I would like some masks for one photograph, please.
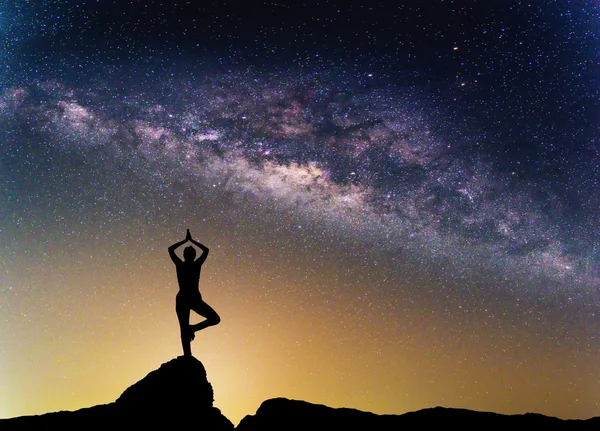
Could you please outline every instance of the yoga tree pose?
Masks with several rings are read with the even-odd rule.
[[[201,267],[208,255],[209,249],[193,239],[188,228],[185,239],[174,244],[168,248],[169,254],[176,267],[177,276],[179,287],[179,291],[176,297],[176,311],[180,327],[182,347],[183,347],[184,356],[191,356],[191,342],[195,337],[195,332],[220,323],[220,318],[213,308],[203,301],[199,289],[199,282]],[[193,246],[189,246],[184,249],[183,254],[184,260],[180,259],[174,251],[188,241],[203,251],[200,257],[196,260],[196,251]],[[205,318],[205,320],[194,325],[189,325],[190,310],[194,311]]]

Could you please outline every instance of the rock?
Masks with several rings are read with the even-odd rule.
[[[179,357],[166,363],[124,391],[120,397],[113,403],[67,412],[63,411],[36,416],[29,416],[0,420],[0,427],[3,431],[16,430],[45,429],[77,430],[90,428],[97,429],[108,427],[112,430],[147,429],[171,429],[175,427],[192,426],[194,430],[218,431],[233,430],[233,425],[213,404],[213,389],[207,378],[205,368],[200,361],[192,357]]]
[[[214,396],[212,385],[208,382],[206,372],[202,363],[197,358],[181,356],[161,365],[159,369],[152,371],[145,377],[125,390],[116,401],[116,405],[124,409],[136,410],[159,409],[173,411],[186,411],[198,409],[208,409],[213,407]]]
[[[159,424],[170,427],[192,425],[198,430],[233,430],[233,425],[217,408],[213,407],[213,386],[208,382],[206,372],[202,363],[194,357],[187,357],[181,356],[166,363],[124,391],[115,403],[121,417],[137,418],[134,425],[155,427]]]

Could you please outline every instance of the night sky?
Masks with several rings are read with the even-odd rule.
[[[235,423],[255,411],[263,400],[279,396],[382,413],[401,413],[439,405],[512,414],[530,411],[565,418],[600,417],[600,5],[597,0],[268,1],[39,1],[0,1],[0,418],[74,409],[113,402],[123,390],[181,352],[175,306],[177,278],[166,248],[185,237],[186,230],[211,249],[199,282],[203,298],[221,315],[222,323],[197,334],[191,350],[205,365],[215,393],[215,405]]]

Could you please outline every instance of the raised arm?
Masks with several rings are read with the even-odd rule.
[[[187,231],[186,240],[188,240],[202,250],[201,256],[195,261],[201,263],[199,264],[203,264],[206,259],[208,255],[209,251],[208,247],[207,247],[193,239],[191,236],[189,229]]]
[[[169,254],[172,260],[175,264],[180,263],[182,262],[175,252],[175,250],[187,241],[189,239],[185,239],[180,241],[172,245],[168,248]]]

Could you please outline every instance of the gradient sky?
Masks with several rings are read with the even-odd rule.
[[[215,405],[235,423],[258,408],[262,400],[281,396],[341,407],[396,414],[439,405],[505,413],[535,412],[565,418],[600,416],[600,229],[600,135],[599,131],[600,5],[597,1],[353,1],[287,2],[269,1],[146,2],[90,1],[0,2],[0,418],[76,409],[114,401],[126,388],[181,352],[174,303],[178,283],[166,247],[184,238],[186,230],[211,249],[199,282],[204,299],[221,314],[222,324],[197,334],[191,350],[204,364],[215,393]]]

